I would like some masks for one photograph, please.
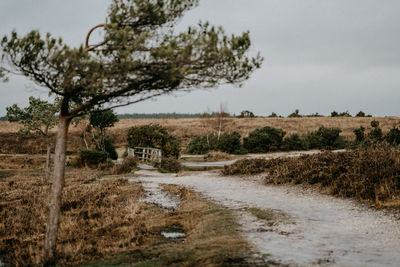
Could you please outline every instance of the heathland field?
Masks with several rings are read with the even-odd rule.
[[[336,127],[342,130],[341,135],[346,140],[354,139],[354,135],[353,130],[361,126],[365,127],[367,132],[371,130],[370,122],[377,119],[384,134],[388,132],[394,125],[398,125],[400,121],[400,117],[314,117],[292,118],[222,118],[222,128],[223,132],[238,132],[243,137],[247,136],[253,130],[267,126],[283,129],[287,135],[296,133],[301,136],[313,131],[322,126],[331,128]],[[127,144],[126,139],[126,135],[130,127],[151,124],[159,124],[167,128],[169,133],[173,136],[181,140],[181,145],[183,149],[194,137],[218,131],[218,127],[213,119],[207,118],[191,118],[189,119],[130,119],[120,120],[109,132],[113,137],[116,146],[123,147]],[[40,137],[19,136],[15,135],[19,128],[18,123],[0,122],[0,153],[42,153],[46,148],[44,140]],[[70,127],[71,134],[69,138],[69,151],[76,151],[83,148],[84,145],[81,137],[83,130],[87,125],[87,121],[83,121],[79,125]],[[51,131],[56,133],[56,128]]]

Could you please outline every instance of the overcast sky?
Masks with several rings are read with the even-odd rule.
[[[179,28],[207,20],[216,25],[222,25],[230,34],[250,30],[254,53],[260,51],[265,60],[262,68],[256,71],[251,78],[242,88],[227,86],[212,90],[177,94],[119,109],[117,113],[147,113],[168,112],[193,113],[217,110],[222,103],[232,113],[239,113],[243,110],[250,110],[259,115],[267,115],[273,112],[286,115],[299,108],[302,114],[318,113],[327,115],[334,110],[355,113],[361,110],[374,115],[400,115],[400,1],[395,0],[221,0],[201,0],[199,7],[187,13],[185,17],[180,23]],[[60,36],[70,45],[77,46],[83,42],[88,29],[97,24],[104,22],[110,0],[0,0],[0,37],[15,29],[21,34],[34,29]],[[15,103],[25,106],[29,95],[46,98],[48,90],[35,87],[30,81],[20,77],[12,77],[9,83],[0,83],[0,116],[5,116],[5,107]]]

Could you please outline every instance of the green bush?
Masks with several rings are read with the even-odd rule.
[[[243,144],[244,148],[251,152],[256,153],[274,151],[278,150],[281,148],[283,137],[285,136],[285,132],[281,129],[272,128],[267,126],[261,129],[257,129],[251,132],[247,138],[244,138],[244,142]]]
[[[240,152],[242,146],[241,145],[241,136],[238,132],[234,132],[232,133],[226,133],[221,135],[217,146],[217,150],[231,154],[236,154],[236,152]]]
[[[299,110],[297,108],[294,112],[288,115],[288,118],[298,118],[303,117],[303,116],[299,114]]]
[[[383,141],[383,134],[382,130],[379,126],[379,122],[375,120],[374,120],[372,121],[371,122],[371,127],[373,128],[369,134],[368,133],[368,137],[372,143],[375,143]]]
[[[128,143],[129,147],[148,147],[161,149],[163,156],[168,157],[173,157],[178,158],[180,153],[180,144],[179,140],[172,136],[168,133],[167,129],[160,125],[145,125],[143,126],[136,126],[129,129],[127,136]]]
[[[108,155],[107,152],[105,152],[97,150],[83,150],[79,152],[78,164],[82,166],[95,167],[95,168],[99,166],[99,164],[104,163],[106,163]]]
[[[216,150],[218,139],[216,135],[211,134],[211,135],[198,136],[191,140],[186,149],[187,152],[191,154],[205,154],[212,150]]]
[[[115,146],[113,144],[113,140],[110,138],[106,138],[104,141],[104,149],[105,151],[108,155],[108,157],[114,160],[116,160],[118,159],[118,155],[116,151]]]
[[[396,146],[400,145],[400,130],[399,128],[394,126],[390,131],[386,134],[385,139],[388,144],[392,146]]]
[[[365,128],[362,126],[360,126],[360,127],[356,129],[353,131],[356,137],[355,141],[357,142],[361,142],[364,141],[365,137]]]
[[[282,149],[287,151],[294,150],[302,150],[307,149],[307,146],[305,140],[301,138],[300,137],[298,134],[293,134],[289,136],[288,136],[283,139],[282,145]]]
[[[221,135],[218,142],[218,137],[214,134],[195,137],[187,146],[186,151],[191,154],[206,154],[213,150],[218,151],[225,152],[231,154],[246,154],[247,150],[244,149],[241,144],[241,135],[236,132],[231,133],[226,133]]]
[[[338,128],[330,128],[321,126],[318,130],[317,130],[308,134],[305,138],[306,145],[308,149],[340,149],[345,148],[346,144],[343,138],[339,135],[342,130]]]

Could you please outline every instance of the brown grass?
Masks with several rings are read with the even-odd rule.
[[[331,194],[342,197],[352,197],[362,201],[366,201],[381,206],[385,206],[400,207],[400,150],[384,147],[379,148],[366,148],[338,153],[328,152],[312,155],[306,155],[296,158],[290,158],[266,160],[267,159],[241,160],[230,166],[225,167],[223,173],[227,175],[236,174],[252,174],[266,172],[267,174],[265,182],[275,184],[298,184],[313,185]]]
[[[151,204],[144,203],[139,201],[142,191],[141,186],[123,179],[113,178],[100,178],[101,172],[69,169],[66,175],[66,186],[63,194],[62,215],[57,248],[57,260],[59,265],[93,264],[103,266],[138,263],[140,262],[160,266],[172,265],[193,266],[216,265],[221,266],[228,262],[243,262],[249,245],[236,233],[237,226],[230,212],[200,198],[194,193],[182,187],[169,186],[167,189],[181,195],[182,203],[178,211],[171,213],[166,212]],[[15,170],[0,177],[0,259],[12,266],[26,266],[38,264],[43,243],[47,210],[47,204],[50,187],[44,180],[43,174],[39,171],[22,174]],[[160,230],[174,225],[181,225],[187,234],[186,240],[167,240],[160,235]]]
[[[296,133],[303,135],[315,130],[320,126],[331,127],[338,127],[344,131],[340,134],[347,140],[354,139],[353,130],[361,126],[366,128],[367,132],[371,129],[370,124],[371,120],[376,120],[380,122],[380,126],[385,133],[400,122],[400,117],[376,117],[372,118],[366,117],[307,117],[303,118],[241,118],[226,118],[225,132],[229,132],[238,131],[242,136],[246,136],[255,129],[269,126],[277,128],[281,128],[288,134]],[[197,136],[215,131],[212,124],[208,119],[193,118],[189,119],[132,119],[120,120],[109,132],[114,138],[117,146],[123,146],[127,145],[126,134],[130,127],[151,124],[160,124],[168,129],[171,134],[181,140],[181,144],[183,148],[187,146],[191,139]],[[17,137],[16,133],[19,127],[17,123],[0,122],[0,153],[43,153],[46,147],[43,138]],[[82,122],[81,125],[69,127],[71,134],[68,143],[69,151],[76,151],[85,147],[81,137],[83,126],[86,122]],[[55,133],[56,129],[51,131]]]

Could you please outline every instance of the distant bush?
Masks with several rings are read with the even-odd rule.
[[[241,142],[241,136],[238,132],[234,132],[232,133],[226,133],[221,135],[219,141],[217,145],[217,150],[231,154],[241,154],[240,152],[242,147]]]
[[[163,156],[168,157],[173,157],[178,158],[180,153],[180,144],[179,140],[172,136],[168,133],[167,129],[160,125],[155,125],[150,125],[136,126],[129,129],[127,136],[128,143],[129,147],[148,147],[161,149]]]
[[[242,111],[238,117],[239,118],[254,118],[255,116],[253,112],[247,110],[243,110],[245,111]]]
[[[356,129],[353,131],[356,137],[355,141],[357,142],[361,142],[364,141],[365,137],[365,128],[362,126],[360,126],[360,127]]]
[[[337,128],[330,128],[321,126],[318,130],[317,130],[308,134],[305,138],[306,146],[309,149],[340,149],[344,148],[346,144],[344,140],[340,135],[341,129]]]
[[[295,112],[294,112],[289,115],[288,114],[288,118],[298,118],[303,116],[299,114],[299,110],[297,109],[296,108]]]
[[[257,129],[251,132],[247,138],[244,138],[243,144],[244,148],[251,152],[256,153],[274,151],[278,150],[281,148],[283,137],[285,136],[285,132],[281,129],[273,128],[268,126],[261,129]]]
[[[187,152],[191,154],[205,154],[212,150],[216,150],[218,139],[217,141],[217,136],[213,134],[209,134],[211,135],[198,136],[191,140],[186,149]]]
[[[181,171],[182,167],[180,163],[177,159],[172,157],[168,158],[167,157],[163,157],[161,163],[162,164],[157,165],[160,169],[162,171],[166,172],[177,173]]]
[[[363,111],[359,111],[356,115],[356,117],[366,117],[366,115]]]
[[[379,126],[379,122],[375,120],[374,120],[372,121],[371,122],[371,127],[373,128],[369,134],[368,133],[368,138],[373,142],[379,142],[383,141],[383,134],[382,130]]]
[[[283,139],[282,145],[282,149],[287,151],[294,150],[302,150],[307,149],[307,145],[304,139],[303,139],[297,134],[293,134],[289,136],[288,136]]]
[[[394,126],[385,136],[385,139],[388,144],[392,146],[396,146],[400,145],[400,129],[398,127]]]
[[[335,111],[334,111],[332,112],[331,113],[331,117],[352,117],[350,113],[347,111],[340,113],[339,113]]]
[[[131,156],[129,156],[125,158],[124,159],[122,163],[123,164],[116,164],[112,170],[112,174],[115,175],[130,173],[133,169],[137,167],[137,162],[135,158]]]
[[[278,113],[273,112],[267,117],[271,118],[275,118],[280,117],[276,114]]]

